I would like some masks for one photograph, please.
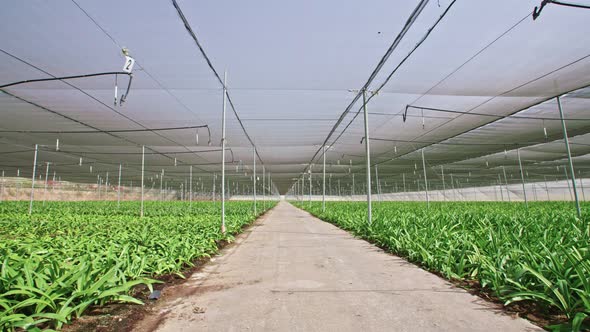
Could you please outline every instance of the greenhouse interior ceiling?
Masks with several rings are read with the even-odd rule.
[[[0,167],[7,176],[32,177],[34,153],[39,170],[47,167],[65,181],[93,183],[108,172],[113,176],[122,168],[124,184],[141,181],[142,158],[146,177],[153,181],[164,175],[168,181],[181,183],[191,176],[205,183],[213,181],[222,171],[222,116],[226,108],[225,159],[227,178],[238,185],[248,186],[255,171],[271,179],[274,190],[284,195],[302,179],[321,173],[324,155],[328,177],[349,187],[357,174],[359,183],[367,169],[364,112],[366,107],[371,166],[388,192],[395,192],[404,183],[427,176],[433,189],[442,187],[445,173],[473,186],[487,186],[502,181],[518,183],[520,160],[528,182],[563,179],[568,160],[563,131],[566,125],[576,177],[590,176],[590,30],[588,10],[549,3],[538,13],[539,1],[462,1],[372,1],[368,3],[333,1],[262,1],[253,7],[250,2],[232,2],[153,1],[147,7],[144,1],[18,1],[2,8],[0,23],[2,34],[0,46]]]

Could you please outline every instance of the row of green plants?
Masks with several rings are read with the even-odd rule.
[[[508,305],[512,303],[533,304],[542,313],[552,317],[564,316],[566,321],[548,327],[576,331],[587,327],[590,310],[590,225],[590,204],[583,204],[583,218],[577,218],[572,204],[561,202],[547,202],[529,203],[528,210],[523,203],[483,202],[462,202],[430,203],[430,207],[420,202],[385,202],[374,204],[372,224],[367,224],[367,204],[359,202],[327,202],[323,213],[321,202],[294,202],[300,207],[319,217],[410,260],[449,279],[477,281],[483,289],[491,293]]]
[[[8,331],[16,329],[37,330],[41,328],[51,328],[58,329],[80,315],[91,306],[115,302],[143,303],[130,292],[138,285],[145,285],[151,290],[156,281],[155,277],[168,274],[177,274],[182,277],[181,271],[192,266],[197,259],[207,257],[217,252],[220,241],[232,241],[235,234],[255,219],[252,202],[232,202],[226,202],[226,221],[227,231],[225,235],[220,232],[220,203],[209,202],[146,202],[144,218],[138,218],[140,202],[122,202],[119,208],[116,202],[50,202],[36,204],[33,215],[28,215],[28,202],[1,202],[0,210],[0,331]],[[263,213],[262,203],[258,203],[258,212]],[[272,207],[274,203],[266,201],[266,208]]]

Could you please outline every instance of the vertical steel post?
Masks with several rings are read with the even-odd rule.
[[[406,182],[405,173],[402,173],[403,186],[403,190],[405,194],[406,192]]]
[[[524,174],[524,172],[522,166],[520,154],[520,148],[517,149],[517,154],[519,165],[520,172],[522,185],[523,190],[523,194],[525,203],[525,205],[528,209],[528,203],[525,185]]]
[[[253,190],[254,210],[254,214],[257,215],[256,196],[256,149],[254,146],[253,151]]]
[[[33,214],[32,213],[33,204],[34,196],[35,181],[36,173],[36,169],[38,150],[38,144],[35,144],[35,149],[33,166],[32,179],[31,191],[29,209],[29,215]]]
[[[424,152],[424,148],[422,148],[421,151],[424,178],[425,190],[427,206],[428,209],[429,207],[429,202],[428,183],[426,171],[425,161]]]
[[[503,174],[505,182],[505,187],[507,194],[508,201],[511,202],[510,193],[510,191],[508,189],[508,185],[506,173],[505,168],[506,167],[502,165]]]
[[[140,213],[140,217],[144,217],[144,180],[145,160],[145,146],[142,146],[142,158],[141,177],[141,200]]]
[[[371,191],[371,181],[370,158],[369,129],[368,116],[366,96],[366,89],[362,89],[363,101],[364,123],[365,141],[366,163],[366,180],[367,186],[366,190],[367,196],[367,220],[370,225],[372,222],[372,214]]]
[[[266,178],[265,171],[265,167],[264,165],[262,166],[263,174],[262,192],[262,194],[263,210],[267,209],[266,208]]]
[[[5,185],[5,172],[6,171],[2,170],[2,182],[0,190],[0,200],[4,199],[3,198],[3,194]]]
[[[376,191],[378,196],[378,200],[381,202],[382,200],[380,188],[380,185],[378,173],[378,167],[379,166],[375,165],[375,169],[376,183]]]
[[[446,187],[445,183],[444,168],[442,164],[441,167],[442,182],[443,186],[443,200],[446,201]]]
[[[311,208],[312,198],[312,173],[311,166],[310,164],[309,173],[309,205]]]
[[[550,201],[550,196],[548,188],[546,176],[544,176],[545,189],[546,189],[547,196],[547,200]]]
[[[160,181],[160,200],[162,201],[164,197],[163,186],[164,170],[164,169],[161,170]]]
[[[189,168],[189,208],[192,208],[193,194],[193,189],[192,191],[193,186],[192,173],[192,165],[190,165]]]
[[[351,195],[354,196],[355,194],[355,175],[353,172],[352,177]]]
[[[322,191],[323,189],[322,196],[322,212],[325,212],[325,203],[326,183],[326,163],[326,148],[324,144],[323,149],[323,184]]]
[[[118,180],[117,198],[118,202],[118,209],[120,206],[120,200],[121,182],[121,177],[122,167],[121,162],[119,165]]]
[[[578,171],[578,176],[580,183],[582,194],[582,201],[586,201],[584,185],[583,183],[583,179],[580,174],[580,171]]]
[[[105,196],[108,192],[108,184],[109,176],[109,172],[106,172],[105,188]]]
[[[502,187],[501,178],[500,174],[498,172],[498,183],[499,189],[501,196],[501,200],[504,201],[503,191]]]
[[[450,175],[451,179],[451,183],[453,196],[453,200],[456,201],[456,194],[454,181],[452,172]]]
[[[46,198],[47,194],[48,178],[49,168],[50,162],[46,162],[46,170],[45,177],[44,190],[43,205],[45,205]]]
[[[225,71],[224,74],[223,90],[222,125],[222,136],[221,140],[222,146],[222,180],[221,186],[222,190],[221,195],[221,212],[222,216],[221,223],[221,231],[224,235],[226,231],[225,222],[225,169],[225,149],[226,143],[225,139],[226,133],[226,107],[227,71]]]
[[[571,157],[570,145],[565,122],[562,108],[560,98],[559,96],[556,97],[560,116],[566,150],[568,156],[568,160],[572,182],[572,186],[574,193],[576,208],[578,217],[581,217],[581,210],[577,190],[575,180],[574,168],[573,163]]]

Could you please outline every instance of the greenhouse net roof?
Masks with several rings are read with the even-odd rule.
[[[372,165],[378,167],[379,176],[391,185],[404,177],[421,178],[422,147],[432,188],[439,188],[443,171],[473,185],[493,185],[505,168],[510,181],[518,181],[518,148],[529,182],[562,175],[567,159],[556,97],[560,95],[576,169],[582,177],[590,171],[590,88],[589,10],[548,4],[536,20],[531,16],[539,1],[498,1],[483,3],[474,1],[372,1],[361,4],[336,1],[250,2],[124,1],[65,0],[56,2],[15,2],[1,11],[0,85],[26,80],[121,71],[125,60],[121,50],[126,47],[136,61],[130,90],[126,74],[20,84],[0,89],[0,168],[9,176],[31,176],[34,144],[39,144],[38,166],[48,163],[64,181],[95,182],[98,174],[116,173],[121,163],[125,181],[139,181],[141,169],[141,147],[146,146],[145,166],[147,176],[153,178],[164,170],[167,178],[181,182],[188,177],[188,167],[193,166],[193,177],[209,181],[221,170],[221,121],[223,94],[221,79],[226,69],[228,78],[227,153],[228,174],[233,181],[250,182],[256,146],[258,173],[265,167],[277,189],[284,194],[305,171],[320,172],[323,146],[327,146],[327,173],[350,184],[352,174],[365,173],[363,105],[359,89],[367,88]],[[120,95],[128,93],[125,103],[114,102],[116,84]],[[395,39],[407,27],[404,38]]]

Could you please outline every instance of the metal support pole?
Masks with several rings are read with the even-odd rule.
[[[456,201],[456,194],[454,182],[453,176],[452,172],[450,175],[451,179],[451,183],[453,195],[453,200]]]
[[[190,165],[189,168],[189,208],[192,208],[193,194],[193,189],[192,191],[193,186],[192,173],[192,165]]]
[[[424,178],[425,190],[427,206],[428,209],[429,205],[429,201],[428,186],[428,182],[427,178],[425,162],[424,153],[424,148],[422,148],[421,151]]]
[[[325,212],[325,203],[326,183],[326,148],[327,147],[323,146],[323,186],[322,191],[323,189],[322,198],[322,212]]]
[[[580,171],[578,171],[578,176],[580,183],[582,194],[582,201],[586,201],[585,192],[583,181],[583,179],[580,175]]]
[[[503,191],[502,187],[501,178],[500,174],[498,172],[498,183],[499,189],[501,196],[501,200],[504,201]]]
[[[35,149],[33,167],[32,178],[31,193],[30,197],[29,214],[30,215],[32,214],[33,202],[34,198],[34,194],[36,171],[36,167],[38,151],[38,144],[35,144]]]
[[[563,131],[564,141],[566,148],[572,183],[572,186],[574,193],[576,208],[578,217],[581,217],[581,210],[577,190],[576,186],[574,168],[573,163],[571,158],[571,154],[568,135],[561,104],[560,98],[558,95],[557,101],[561,122]]]
[[[355,194],[355,175],[353,172],[352,177],[351,195],[354,196]]]
[[[164,197],[163,186],[164,170],[164,169],[161,170],[160,181],[160,200],[162,201]]]
[[[118,203],[118,209],[120,206],[120,200],[121,182],[121,178],[122,166],[123,165],[119,164],[118,181],[117,197]]]
[[[368,114],[366,102],[366,89],[363,89],[362,93],[363,97],[364,126],[365,137],[364,138],[365,143],[366,161],[366,180],[367,186],[366,190],[367,198],[367,220],[370,225],[372,222],[372,214],[371,191],[370,156],[369,131]]]
[[[502,166],[503,174],[505,182],[505,188],[507,193],[508,201],[511,202],[510,193],[508,189],[508,185],[506,173],[505,168],[505,166]]]
[[[405,194],[406,192],[406,182],[405,173],[402,174],[403,186],[403,190]]]
[[[6,171],[2,170],[2,182],[0,190],[0,200],[4,199],[3,198],[3,194],[5,185],[5,172]]]
[[[381,202],[382,201],[379,178],[378,173],[378,167],[379,166],[375,165],[375,169],[376,183],[376,190],[378,197],[379,202]]]
[[[550,201],[550,196],[548,188],[546,176],[544,176],[545,189],[546,189],[547,196],[547,200]]]
[[[263,172],[263,182],[262,186],[263,208],[264,211],[266,208],[266,180],[265,169],[264,164],[262,168]]]
[[[142,146],[142,159],[141,178],[141,202],[140,213],[140,217],[143,217],[144,215],[144,180],[145,160],[145,146]]]
[[[257,215],[256,196],[256,150],[257,149],[253,148],[253,190],[254,210],[254,214]]]
[[[222,146],[222,180],[221,186],[222,190],[221,195],[221,212],[222,216],[221,223],[221,231],[224,235],[226,233],[225,220],[225,168],[225,164],[226,128],[226,103],[227,75],[227,71],[224,72],[223,93],[222,121],[222,136],[221,140]]]
[[[444,168],[441,164],[442,185],[443,183],[443,200],[446,201],[446,190],[445,179],[444,172]]]
[[[309,205],[311,208],[312,198],[312,174],[311,167],[310,165],[309,174]]]
[[[528,209],[528,202],[527,198],[525,185],[524,174],[521,161],[520,152],[520,148],[518,148],[517,151],[517,155],[519,164],[521,179],[522,183],[523,193],[525,204],[525,205]]]
[[[48,178],[49,168],[50,162],[46,162],[46,170],[45,177],[44,190],[43,205],[45,205],[46,198],[47,194]]]

